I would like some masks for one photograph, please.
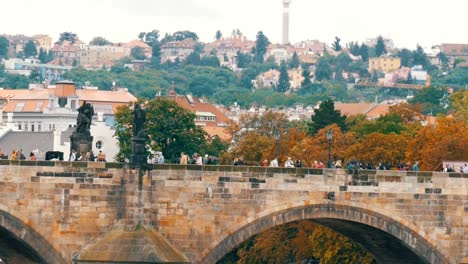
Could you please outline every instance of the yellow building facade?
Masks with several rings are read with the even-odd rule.
[[[388,73],[396,70],[400,68],[401,66],[401,60],[400,58],[388,57],[375,57],[373,58],[369,58],[369,62],[368,69],[371,73],[375,71]]]

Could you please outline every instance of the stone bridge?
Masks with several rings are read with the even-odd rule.
[[[29,161],[0,160],[0,258],[7,262],[34,263],[172,262],[215,263],[242,242],[267,229],[293,221],[308,219],[329,227],[349,237],[373,254],[379,263],[468,263],[468,175],[427,172],[363,171],[359,178],[367,185],[350,185],[351,179],[344,171],[301,168],[271,168],[234,166],[160,165],[145,173],[129,169],[120,163]]]

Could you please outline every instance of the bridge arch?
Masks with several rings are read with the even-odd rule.
[[[25,249],[30,251],[29,254],[31,256],[37,261],[41,263],[67,263],[58,251],[33,227],[29,220],[5,206],[0,204],[0,233],[4,236],[8,236],[15,241],[17,245],[19,245]]]
[[[228,230],[203,251],[197,262],[202,263],[215,263],[240,244],[253,236],[273,227],[291,222],[309,219],[328,227],[354,240],[375,256],[376,260],[380,263],[397,263],[404,255],[406,263],[456,263],[453,259],[449,258],[437,244],[421,230],[409,222],[379,208],[373,208],[369,205],[354,202],[308,201],[298,203],[269,209],[258,214],[254,217],[249,218]]]

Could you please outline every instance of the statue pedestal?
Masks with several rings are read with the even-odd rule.
[[[132,153],[130,159],[130,167],[133,168],[143,168],[141,167],[147,164],[147,160],[145,148],[145,141],[146,141],[144,137],[132,137],[131,140],[131,147]]]
[[[73,132],[73,133],[70,137],[70,154],[72,150],[76,150],[78,156],[82,153],[86,153],[92,150],[92,146],[93,138],[89,133],[79,133]]]

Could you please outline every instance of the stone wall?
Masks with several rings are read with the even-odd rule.
[[[30,244],[40,254],[53,250],[69,263],[73,254],[79,251],[82,247],[110,229],[125,212],[123,203],[122,176],[128,173],[120,168],[109,168],[113,164],[76,162],[58,162],[40,161],[36,162],[0,160],[0,211],[12,218],[19,219],[15,225],[25,225],[28,229],[22,228],[17,232],[24,233],[17,237],[31,236],[41,243]],[[57,261],[46,261],[50,263],[61,263]]]
[[[72,256],[117,226],[127,228],[135,227],[139,223],[147,228],[156,230],[191,260],[198,263],[214,263],[239,244],[253,235],[277,225],[304,219],[314,219],[318,222],[336,229],[363,224],[370,235],[379,230],[399,241],[419,258],[431,263],[461,263],[468,254],[467,189],[468,175],[420,172],[416,173],[389,171],[367,172],[359,176],[365,179],[369,186],[354,186],[350,177],[343,171],[329,170],[249,167],[178,165],[160,165],[144,175],[140,192],[137,172],[116,163],[27,161],[0,161],[0,212],[10,220],[10,226],[1,225],[22,238],[44,258],[54,263],[71,262]],[[45,251],[51,252],[50,256],[42,256]],[[355,236],[356,240],[362,239],[366,243],[365,238]],[[382,258],[399,257],[382,255]],[[16,221],[16,229],[11,226]]]

